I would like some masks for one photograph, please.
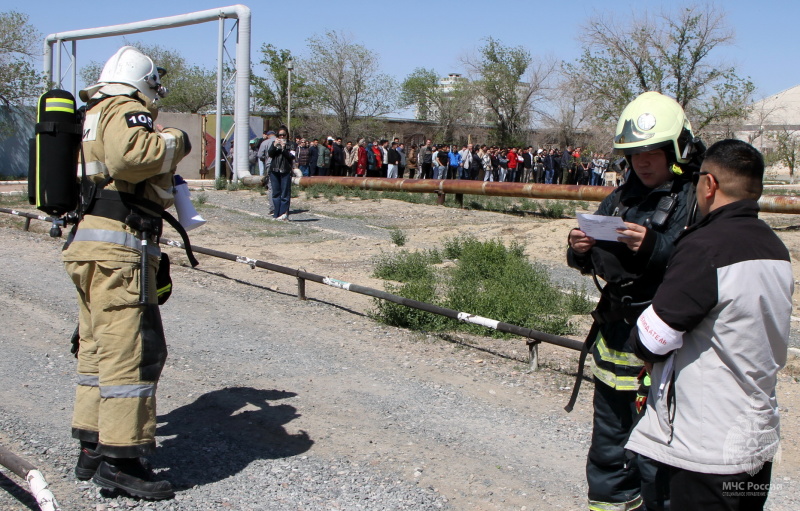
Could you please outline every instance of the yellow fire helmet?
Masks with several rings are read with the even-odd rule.
[[[640,95],[626,106],[617,123],[614,141],[614,151],[627,156],[664,147],[670,155],[674,154],[673,163],[685,164],[690,160],[692,148],[691,142],[693,138],[691,125],[678,101],[657,92],[651,91]]]

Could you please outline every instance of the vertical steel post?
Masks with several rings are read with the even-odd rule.
[[[77,97],[78,96],[77,81],[77,41],[73,40],[71,43],[72,65],[72,90],[73,94]]]
[[[61,83],[62,70],[61,57],[61,40],[57,40],[55,45],[56,47],[56,74],[55,85],[58,89],[62,88]]]
[[[217,82],[216,109],[215,140],[216,161],[215,168],[215,177],[218,181],[223,175],[223,165],[219,162],[223,161],[222,154],[221,126],[222,106],[223,63],[224,53],[224,27],[225,19],[224,15],[220,15],[219,19],[218,42]]]
[[[287,96],[287,129],[291,136],[291,82],[293,67],[293,61],[291,58],[286,62],[286,66],[288,73]]]
[[[540,341],[530,339],[528,340],[529,356],[530,370],[536,372],[539,368],[539,347]]]

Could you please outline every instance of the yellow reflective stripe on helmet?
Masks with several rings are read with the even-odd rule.
[[[595,501],[589,501],[589,511],[632,511],[638,509],[642,506],[642,500],[641,496],[638,496],[630,501],[623,503],[611,503]]]
[[[50,112],[57,111],[69,113],[75,113],[75,102],[66,98],[47,98],[45,101],[45,111]]]
[[[598,334],[596,342],[598,353],[603,360],[610,362],[616,365],[631,366],[635,367],[644,365],[643,363],[635,354],[627,352],[619,351],[608,348],[605,340],[602,334]]]

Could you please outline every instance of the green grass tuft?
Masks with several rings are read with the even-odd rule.
[[[404,297],[486,317],[508,323],[558,335],[573,333],[569,319],[572,314],[589,312],[591,304],[584,289],[575,289],[566,295],[551,282],[546,267],[530,262],[524,254],[524,246],[514,243],[507,247],[499,240],[479,241],[469,235],[445,240],[441,252],[416,253],[405,251],[383,256],[376,262],[374,277],[403,282],[400,286],[387,283],[386,290]],[[376,319],[392,325],[428,331],[445,330],[458,330],[503,337],[508,335],[473,324],[459,323],[381,300],[375,300],[375,308],[371,314]],[[434,267],[442,257],[456,262],[452,268]]]

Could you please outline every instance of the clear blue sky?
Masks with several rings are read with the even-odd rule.
[[[571,0],[567,2],[544,2],[527,0],[435,2],[415,0],[383,3],[359,0],[336,2],[309,0],[298,2],[268,2],[260,0],[247,4],[252,12],[252,60],[258,61],[262,43],[269,43],[302,56],[306,50],[306,38],[333,30],[351,34],[354,40],[379,54],[383,71],[401,80],[417,67],[434,68],[438,73],[464,72],[458,58],[479,46],[483,38],[491,36],[510,46],[522,45],[534,55],[551,56],[559,60],[572,60],[580,55],[578,32],[582,24],[600,8],[625,18],[633,10],[645,7],[656,13],[662,3],[651,1],[630,2],[626,1]],[[800,2],[785,0],[760,4],[742,0],[728,0],[719,4],[727,14],[728,25],[736,34],[734,45],[716,51],[714,57],[723,59],[734,65],[740,75],[750,77],[757,87],[756,99],[779,92],[800,83],[800,68],[796,56]],[[0,11],[17,10],[28,14],[32,25],[44,36],[51,33],[112,25],[209,9],[230,4],[214,0],[172,0],[160,2],[92,2],[68,0],[0,1]],[[126,36],[130,40],[156,44],[179,51],[190,63],[210,67],[216,67],[217,22]],[[104,62],[123,42],[122,37],[78,41],[78,68],[92,61]]]

